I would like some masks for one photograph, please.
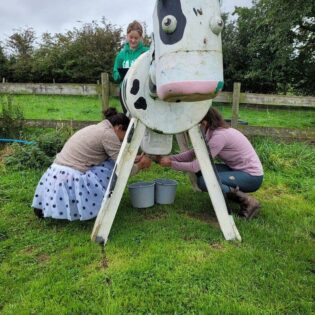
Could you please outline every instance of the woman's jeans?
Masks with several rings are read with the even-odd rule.
[[[253,192],[259,189],[261,185],[263,180],[263,176],[254,176],[242,171],[233,170],[224,164],[215,164],[216,169],[218,173],[221,183],[221,188],[224,193],[230,192],[230,187],[239,187],[240,190],[244,192]],[[197,183],[199,188],[203,191],[207,191],[203,176],[202,176],[201,172],[196,173],[197,177]]]

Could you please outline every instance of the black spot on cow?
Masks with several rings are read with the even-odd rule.
[[[137,95],[138,91],[139,93],[140,83],[138,79],[135,79],[133,82],[133,83],[130,93],[134,95]]]
[[[157,8],[157,12],[159,23],[159,27],[160,37],[163,43],[167,45],[171,45],[177,43],[182,39],[186,25],[187,21],[185,16],[183,13],[180,0],[172,0],[168,1],[166,0],[164,1],[158,1]],[[165,33],[162,28],[162,22],[163,18],[168,15],[171,15],[175,17],[177,21],[177,26],[175,31],[171,33]]]
[[[147,108],[147,104],[145,98],[141,97],[139,98],[138,98],[136,102],[135,101],[134,105],[136,109],[141,109],[146,110]]]

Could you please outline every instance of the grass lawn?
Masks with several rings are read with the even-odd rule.
[[[14,104],[19,104],[23,110],[25,119],[31,119],[82,120],[101,120],[101,103],[98,97],[68,96],[55,96],[33,95],[14,95],[12,98]],[[240,119],[245,121],[254,126],[284,127],[291,128],[310,128],[315,127],[315,110],[288,109],[286,110],[271,107],[263,109],[247,108],[241,107],[240,112]],[[226,105],[214,104],[223,114],[225,118],[231,118],[231,106]],[[110,101],[111,105],[117,108],[121,107],[118,99],[112,98]],[[4,96],[1,96],[0,103],[4,101]]]
[[[0,314],[293,314],[314,314],[314,262],[315,156],[314,147],[295,143],[286,145],[263,139],[254,139],[254,145],[262,160],[266,172],[263,186],[255,195],[262,203],[262,212],[258,219],[247,222],[235,217],[236,223],[244,242],[227,242],[223,238],[207,194],[193,191],[186,176],[182,173],[164,169],[154,165],[151,169],[130,178],[129,182],[159,178],[173,178],[179,181],[175,204],[167,206],[157,206],[147,209],[132,209],[127,188],[126,189],[111,231],[109,240],[104,251],[101,246],[90,241],[90,235],[94,222],[64,222],[50,219],[38,220],[33,214],[30,206],[35,188],[43,170],[27,170],[18,172],[0,165]]]

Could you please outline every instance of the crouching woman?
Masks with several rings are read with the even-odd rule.
[[[260,187],[263,181],[263,168],[259,158],[253,147],[247,138],[239,131],[231,127],[226,123],[221,115],[215,108],[211,107],[201,122],[201,127],[204,132],[207,146],[213,158],[219,158],[221,162],[215,164],[221,183],[222,190],[230,200],[236,201],[240,206],[239,214],[246,219],[251,219],[257,216],[260,209],[260,205],[258,201],[246,193],[257,191]],[[179,154],[171,156],[164,156],[159,159],[160,166],[170,167],[176,170],[192,172],[196,173],[197,177],[197,184],[202,191],[208,191],[205,182],[200,170],[199,162],[195,157],[193,149]]]
[[[78,220],[88,220],[96,217],[100,208],[107,187],[127,129],[129,124],[129,119],[125,114],[117,112],[115,108],[108,108],[104,113],[105,119],[97,124],[88,126],[78,131],[71,136],[65,144],[61,152],[57,154],[53,163],[43,175],[38,184],[34,196],[32,206],[36,215],[41,218],[44,217],[50,217],[55,219]],[[132,169],[131,174],[136,174],[139,170],[150,167],[151,161],[147,156],[138,156]]]

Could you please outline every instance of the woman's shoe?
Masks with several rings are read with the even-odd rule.
[[[256,199],[241,191],[240,191],[238,187],[234,188],[230,188],[230,192],[228,193],[227,194],[228,199],[238,202],[240,205],[240,210],[239,215],[245,219],[250,220],[258,216],[258,215],[260,211],[260,205],[258,201]]]
[[[44,217],[42,209],[34,208],[34,213],[39,219],[43,219]]]

